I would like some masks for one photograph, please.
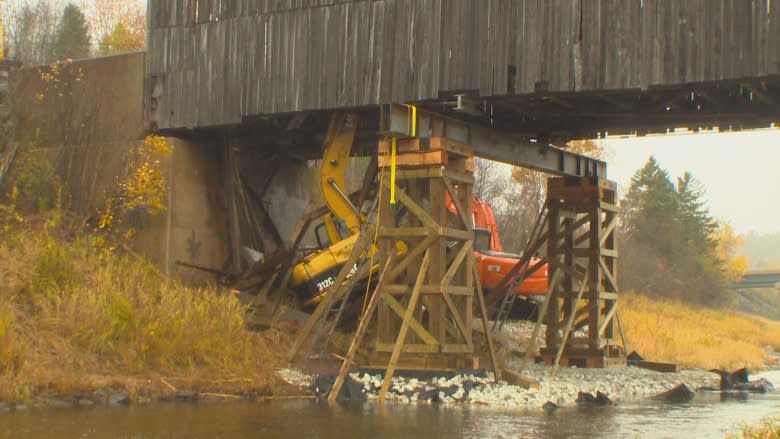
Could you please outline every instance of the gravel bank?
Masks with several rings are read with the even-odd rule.
[[[616,402],[641,399],[655,395],[682,383],[693,389],[704,387],[718,387],[720,378],[716,374],[699,370],[687,370],[676,373],[661,373],[633,367],[609,369],[560,368],[554,378],[550,376],[551,368],[543,365],[531,365],[522,373],[539,381],[540,389],[525,389],[502,382],[498,384],[493,382],[491,372],[484,377],[467,374],[427,379],[394,377],[387,399],[401,402],[422,403],[433,402],[479,404],[507,407],[530,408],[541,408],[548,400],[560,406],[575,406],[578,392],[596,393],[600,391]],[[352,373],[351,378],[361,385],[368,399],[376,398],[382,379],[381,375],[362,373]],[[276,372],[286,382],[305,388],[314,383],[314,377],[293,369],[283,369]]]
[[[523,375],[537,380],[541,387],[537,389],[526,389],[503,382],[495,384],[491,372],[484,376],[477,376],[466,373],[453,376],[425,379],[394,377],[387,399],[403,402],[430,402],[480,404],[505,407],[540,408],[548,401],[562,407],[575,405],[579,392],[606,394],[613,402],[637,400],[653,396],[682,384],[694,390],[704,387],[719,387],[721,378],[717,374],[700,370],[684,370],[677,373],[662,373],[634,367],[605,369],[559,368],[555,377],[551,376],[552,367],[532,363],[522,371]],[[362,386],[367,399],[376,398],[383,376],[364,373],[352,373],[350,377]],[[533,322],[510,322],[500,332],[504,339],[529,339],[532,332]],[[282,379],[291,384],[306,388],[312,385],[314,377],[293,369],[284,369],[276,372]],[[507,368],[519,371],[521,358],[514,356],[507,360]],[[544,327],[537,336],[537,346],[543,342]]]

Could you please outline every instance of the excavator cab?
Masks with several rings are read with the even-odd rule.
[[[349,237],[351,235],[343,222],[331,215],[326,215],[322,223],[316,226],[314,232],[318,247],[318,250],[328,249],[332,245]]]
[[[475,252],[482,252],[491,250],[491,231],[488,229],[475,227],[473,230],[475,235],[474,238],[473,247]]]

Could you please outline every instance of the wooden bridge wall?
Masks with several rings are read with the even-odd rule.
[[[437,97],[442,90],[477,90],[483,95],[533,92],[538,81],[547,81],[550,91],[563,91],[628,88],[763,75],[780,73],[780,0],[259,0],[149,0],[149,39],[148,68],[159,104],[156,116],[160,128],[226,125],[241,122],[242,116],[418,100]],[[516,67],[514,90],[510,90],[509,65]]]

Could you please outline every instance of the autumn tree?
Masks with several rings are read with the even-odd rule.
[[[59,24],[53,50],[53,58],[62,60],[68,59],[84,58],[90,56],[90,44],[89,27],[85,17],[80,8],[73,3],[69,3],[65,8]]]
[[[518,252],[522,250],[530,232],[530,228],[539,213],[541,206],[538,202],[539,198],[537,194],[538,186],[533,186],[528,182],[522,184],[513,178],[514,168],[510,165],[483,159],[476,159],[474,193],[479,198],[487,202],[493,210],[501,237],[502,245],[505,251]]]
[[[50,62],[58,25],[63,8],[62,0],[22,0],[13,2],[9,1],[2,3],[2,17],[5,28],[5,40],[9,58],[26,65],[35,65],[46,64]]]
[[[519,251],[517,243],[515,230],[510,226],[511,220],[516,214],[516,207],[518,203],[518,194],[522,188],[511,179],[511,166],[501,163],[489,160],[477,158],[475,162],[475,172],[474,195],[478,198],[487,202],[491,207],[495,216],[503,249],[506,251],[515,252]]]
[[[145,47],[146,13],[144,2],[137,0],[92,0],[85,4],[85,14],[90,25],[93,41],[98,42],[98,50],[101,55],[107,55],[116,53],[141,50]]]
[[[736,234],[730,223],[726,221],[720,221],[718,229],[715,231],[717,244],[717,256],[720,260],[725,261],[725,268],[724,273],[727,283],[732,284],[736,283],[745,273],[748,267],[748,256],[738,254],[745,242],[744,236]]]
[[[106,35],[100,40],[99,45],[98,54],[102,56],[106,56],[125,52],[142,51],[145,46],[144,35],[139,33],[133,32],[122,20],[116,24],[114,29],[111,33]]]

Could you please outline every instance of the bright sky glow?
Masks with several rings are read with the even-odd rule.
[[[633,173],[643,166],[649,156],[654,155],[663,168],[667,169],[674,179],[688,170],[704,184],[710,212],[719,220],[728,220],[739,234],[754,231],[760,233],[771,233],[780,232],[780,128],[729,133],[674,134],[663,136],[651,136],[627,138],[609,137],[601,142],[607,148],[608,178],[618,182],[620,192],[627,190]]]

